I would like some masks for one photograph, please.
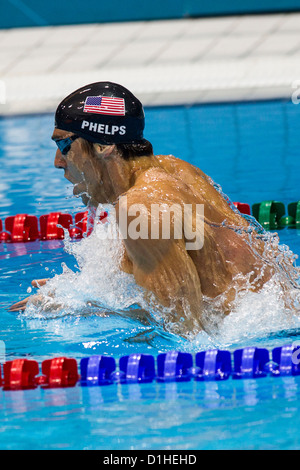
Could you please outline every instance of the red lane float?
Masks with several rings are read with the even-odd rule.
[[[89,235],[92,231],[92,225],[89,230],[88,232],[88,211],[84,211],[86,212],[82,212],[75,214],[75,227],[69,230],[70,236],[73,238],[82,238],[84,234]]]
[[[17,359],[3,363],[3,380],[1,377],[1,385],[3,386],[3,390],[20,390],[33,389],[40,385],[43,388],[53,388],[74,387],[80,378],[78,371],[76,359],[63,357],[56,357],[58,358],[49,359],[42,362],[42,375],[39,375],[39,365],[37,361],[25,359]]]
[[[251,210],[249,204],[237,202],[233,202],[234,205],[242,214],[251,215]]]
[[[37,387],[36,381],[36,377],[39,372],[39,366],[37,362],[33,360],[21,359],[15,359],[15,360],[4,363],[3,368],[3,372],[4,376],[3,381],[3,390],[16,390],[33,389]]]
[[[43,361],[42,366],[42,376],[38,377],[37,383],[44,388],[50,388],[71,387],[75,386],[79,379],[80,378],[78,373],[77,366],[77,362],[74,358],[59,357],[57,358],[51,359]]]
[[[69,234],[72,239],[79,239],[84,237],[90,235],[93,229],[93,216],[87,211],[75,214],[75,225],[73,222],[73,218],[71,214],[66,214],[59,212],[53,212],[49,214],[43,215],[38,218],[27,214],[19,214],[14,216],[10,216],[5,219],[5,231],[3,231],[3,225],[0,219],[0,242],[26,242],[38,240],[60,240],[64,239],[64,230],[68,230]],[[99,216],[99,222],[104,223],[107,221],[108,214],[106,211],[102,211]],[[87,224],[90,217],[91,225]]]
[[[0,242],[5,242],[10,241],[11,237],[10,234],[4,231],[3,232],[3,227],[2,220],[0,220]]]
[[[69,230],[73,222],[73,217],[69,214],[63,214],[59,212],[54,212],[47,215],[43,215],[39,217],[40,222],[41,236],[41,240],[47,240],[64,239],[64,228]]]
[[[33,241],[39,238],[38,222],[37,217],[24,214],[17,214],[19,215],[7,217],[5,220],[5,230],[9,234],[5,236],[7,241],[16,242],[20,242]]]

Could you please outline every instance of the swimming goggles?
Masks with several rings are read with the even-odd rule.
[[[68,138],[55,140],[55,142],[60,151],[63,155],[66,155],[69,151],[73,142],[78,138],[81,137],[77,135],[73,135],[69,137]]]

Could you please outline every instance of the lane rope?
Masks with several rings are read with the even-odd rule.
[[[64,239],[64,229],[68,230],[69,234],[72,239],[80,239],[90,234],[91,230],[88,223],[88,219],[90,215],[88,211],[76,213],[74,217],[70,214],[59,212],[53,212],[39,217],[26,214],[19,214],[7,217],[3,223],[0,218],[0,242],[7,242],[11,243],[26,242],[38,240],[59,240]],[[281,202],[269,200],[258,203],[252,204],[252,212],[249,204],[240,202],[234,202],[233,205],[239,210],[242,215],[254,217],[264,230],[279,230],[283,228],[293,228],[300,229],[300,201],[288,203],[286,211],[285,205]],[[104,223],[108,215],[107,211],[100,212],[99,221]]]
[[[0,383],[5,391],[33,389],[38,387],[47,388],[59,388],[79,386],[100,386],[116,384],[149,383],[155,381],[159,383],[198,381],[216,381],[248,379],[256,379],[269,376],[278,377],[296,376],[300,374],[300,347],[292,344],[274,348],[270,353],[267,349],[254,347],[247,347],[233,351],[215,349],[199,352],[194,355],[186,352],[174,351],[159,354],[156,358],[152,355],[135,353],[121,357],[117,362],[112,356],[98,355],[82,358],[78,366],[77,360],[73,358],[59,357],[44,360],[40,367],[37,361],[29,359],[16,359],[4,363],[0,375]]]

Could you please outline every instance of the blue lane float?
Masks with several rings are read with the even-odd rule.
[[[111,357],[103,356],[100,355],[84,358],[81,360],[80,365],[81,376],[80,383],[82,386],[107,385],[113,382],[112,375],[115,371],[116,367],[115,359]]]
[[[228,379],[231,374],[232,369],[231,362],[231,355],[229,351],[215,350],[211,350],[207,351],[196,353],[195,361],[196,359],[196,365],[199,369],[199,373],[196,372],[195,379],[201,381],[208,380],[206,381],[216,380],[216,381]]]
[[[271,376],[293,376],[300,375],[300,346],[287,345],[275,348],[272,352],[272,361],[270,357],[270,353],[267,349],[252,347],[248,347],[231,352],[217,349],[200,352],[195,355],[195,362],[192,354],[178,351],[171,351],[157,355],[156,360],[152,355],[142,354],[134,354],[119,358],[119,370],[114,370],[110,376],[110,383],[143,383],[155,381],[159,383],[191,381],[219,381],[231,378],[235,380],[246,379],[256,379]]]
[[[251,347],[246,348],[237,350],[234,353],[234,372],[233,377],[234,379],[251,378],[259,378],[267,376],[266,364],[268,364],[270,360],[269,357],[269,350],[259,348]]]
[[[300,351],[300,346],[294,348],[293,345],[286,345],[286,346],[275,348],[272,352],[273,366],[271,369],[271,374],[274,376],[293,376],[300,375],[300,357],[299,359]]]
[[[174,351],[170,351],[166,353],[159,354],[157,358],[157,374],[156,381],[161,382],[187,381],[191,380],[193,373],[192,367],[193,365],[193,358],[191,354],[182,352]]]
[[[40,386],[49,388],[68,387],[79,385],[84,387],[117,384],[136,384],[149,383],[155,381],[159,383],[197,381],[216,381],[250,379],[256,379],[269,376],[274,377],[300,376],[300,345],[292,344],[274,348],[270,353],[266,348],[248,347],[231,352],[224,350],[215,349],[196,353],[194,358],[189,352],[171,351],[159,354],[156,359],[153,355],[136,353],[121,357],[117,362],[113,357],[102,355],[95,355],[81,359],[79,374],[77,359],[61,357],[49,359],[42,362],[41,367],[36,361],[22,358],[7,362],[3,364],[0,376],[0,384],[4,390],[24,390]]]
[[[119,361],[119,368],[120,376],[115,376],[116,382],[127,383],[148,383],[153,381],[155,377],[155,360],[152,355],[144,354],[133,354],[121,357]]]

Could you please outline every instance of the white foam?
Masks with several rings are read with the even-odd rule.
[[[115,222],[111,220],[111,224],[96,224],[94,230],[91,235],[77,242],[72,242],[66,231],[65,236],[65,250],[76,258],[78,271],[74,271],[63,263],[63,273],[55,276],[44,286],[40,287],[38,293],[42,298],[33,300],[27,305],[26,316],[56,316],[68,314],[78,314],[78,310],[84,313],[91,311],[104,312],[121,311],[135,304],[141,303],[143,299],[143,290],[136,285],[133,276],[120,270],[119,265],[123,250],[122,244],[118,236]],[[108,237],[107,231],[112,231]]]
[[[268,335],[285,330],[300,327],[299,310],[286,304],[281,284],[276,276],[267,282],[259,292],[253,292],[248,290],[238,295],[233,309],[229,315],[217,322],[213,315],[207,322],[207,330],[210,333],[200,332],[192,341],[194,345],[198,349],[208,344],[212,347],[225,347],[235,344],[268,337]]]

